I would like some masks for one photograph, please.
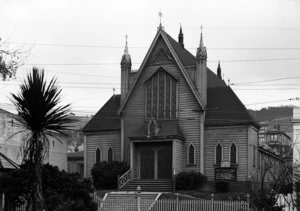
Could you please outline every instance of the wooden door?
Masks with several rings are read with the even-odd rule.
[[[144,149],[146,150],[141,150],[140,155],[141,160],[140,164],[141,174],[141,179],[154,179],[154,150],[148,149]]]
[[[170,147],[166,148],[165,148],[158,150],[158,170],[158,174],[157,172],[158,179],[171,179],[172,177],[172,148]]]

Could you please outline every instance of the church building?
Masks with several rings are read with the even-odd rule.
[[[195,55],[191,54],[184,46],[184,39],[181,26],[177,41],[170,36],[160,24],[152,43],[138,71],[132,71],[132,65],[127,43],[121,61],[121,94],[112,96],[87,124],[83,129],[85,146],[84,171],[85,177],[91,177],[91,170],[94,164],[101,161],[111,161],[115,160],[127,162],[130,166],[131,179],[139,181],[146,180],[172,179],[173,175],[183,171],[195,170],[207,176],[209,181],[228,180],[234,182],[254,181],[257,177],[258,133],[259,126],[233,91],[222,79],[220,63],[216,74],[207,67],[207,52],[201,31],[200,42]]]

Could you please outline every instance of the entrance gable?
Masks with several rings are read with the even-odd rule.
[[[169,41],[167,35],[164,31],[160,29],[157,33],[139,69],[131,87],[127,94],[118,111],[118,114],[120,114],[124,108],[133,91],[136,87],[136,84],[140,81],[140,77],[145,70],[152,66],[161,65],[175,64],[179,69],[184,79],[187,83],[189,88],[193,94],[201,108],[204,109],[204,104],[199,94],[196,90],[191,80],[185,70],[175,51]]]

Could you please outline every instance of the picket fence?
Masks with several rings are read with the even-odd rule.
[[[159,199],[155,201],[147,199],[140,199],[137,197],[133,199],[127,200],[116,200],[102,201],[102,199],[94,195],[94,200],[98,205],[98,211],[131,211],[200,211],[253,211],[250,206],[249,202],[245,201],[221,201],[217,200],[191,199]]]

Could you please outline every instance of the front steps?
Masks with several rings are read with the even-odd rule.
[[[167,179],[165,180],[135,180],[128,182],[125,186],[120,189],[123,191],[136,191],[138,186],[140,186],[141,190],[141,191],[152,192],[172,192],[173,190],[173,184],[172,180],[167,180]]]

